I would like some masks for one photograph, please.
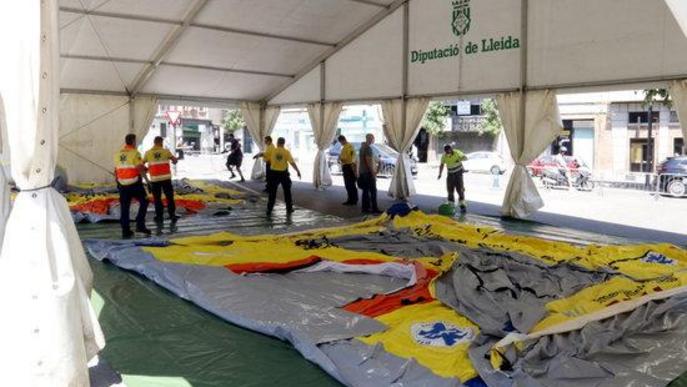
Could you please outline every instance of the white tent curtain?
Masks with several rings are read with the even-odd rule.
[[[130,102],[129,97],[100,95],[85,95],[65,94],[60,97],[60,118],[58,166],[71,184],[90,182],[104,183],[113,181],[112,173],[113,169],[112,156],[122,145],[126,134],[130,132]],[[156,97],[148,96],[139,96],[133,102],[133,133],[137,135],[138,140],[142,141],[157,113],[158,101]]]
[[[4,103],[1,94],[0,96],[0,252],[2,248],[2,241],[4,234],[6,224],[11,208],[10,175],[9,165],[10,163],[9,150],[7,138],[7,129],[5,120]]]
[[[264,137],[271,134],[279,117],[280,108],[272,106],[266,108],[262,105],[258,103],[253,103],[247,102],[241,104],[241,112],[247,127],[260,152],[264,151]],[[263,162],[259,157],[255,162],[252,169],[251,176],[251,180],[259,180],[265,178],[265,167]]]
[[[502,209],[503,215],[520,218],[524,218],[544,205],[535,185],[528,172],[526,166],[546,149],[562,129],[555,92],[548,90],[527,92],[525,100],[525,122],[523,128],[522,115],[522,96],[519,92],[497,95],[497,105],[506,136],[515,165],[514,169],[505,194]]]
[[[673,101],[675,107],[678,113],[679,121],[680,121],[683,135],[683,139],[687,142],[687,80],[683,80],[679,81],[675,81],[671,82],[670,87],[670,94]]]
[[[667,4],[681,28],[687,38],[687,1],[683,0],[666,0]]]
[[[3,59],[0,63],[0,94],[3,98],[11,160],[12,177],[22,191],[17,196],[8,220],[0,260],[0,304],[3,310],[2,327],[0,331],[0,358],[2,385],[15,386],[89,386],[87,363],[105,344],[95,313],[89,300],[92,283],[92,274],[65,200],[60,194],[49,186],[54,175],[58,148],[59,70],[58,0],[32,0],[18,2],[4,2],[0,7],[0,45],[3,49]]]
[[[314,163],[313,176],[313,183],[316,189],[320,189],[333,184],[325,155],[325,151],[331,144],[336,134],[336,129],[339,117],[343,107],[343,103],[326,103],[323,105],[319,103],[315,104],[310,104],[307,106],[315,142],[318,148]]]
[[[402,124],[404,103],[402,99],[387,100],[382,103],[382,111],[384,122],[384,134],[389,143],[392,148],[399,152],[398,160],[396,164],[390,185],[389,191],[389,195],[398,200],[404,200],[415,194],[415,188],[412,179],[412,174],[410,168],[410,160],[407,152],[410,148],[419,130],[419,126],[430,102],[430,98],[413,98],[406,100],[405,107],[406,105],[405,125]]]

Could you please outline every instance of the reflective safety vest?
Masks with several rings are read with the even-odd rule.
[[[162,147],[155,147],[155,146],[145,153],[144,160],[148,165],[148,170],[151,182],[157,182],[171,179],[172,178],[170,162],[173,156],[171,152],[167,149]]]
[[[114,155],[114,160],[116,179],[118,183],[125,186],[131,185],[139,181],[140,177],[139,171],[136,167],[142,164],[142,159],[140,153],[132,146],[126,145]]]

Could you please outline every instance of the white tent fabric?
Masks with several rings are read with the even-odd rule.
[[[497,95],[497,104],[500,116],[515,165],[504,198],[502,209],[502,215],[520,218],[524,218],[544,205],[535,185],[528,172],[526,166],[545,150],[546,146],[550,144],[562,129],[555,92],[548,90],[543,91],[531,91],[526,94],[524,110],[525,115],[524,126],[522,116],[522,94],[518,92]]]
[[[0,252],[2,249],[2,242],[4,235],[6,223],[11,209],[10,176],[11,173],[9,169],[10,159],[10,155],[7,137],[7,129],[5,119],[4,102],[0,94]]]
[[[71,184],[90,182],[102,183],[113,182],[112,174],[114,167],[111,156],[122,146],[126,134],[131,132],[137,135],[138,140],[142,141],[154,118],[157,110],[157,98],[152,96],[138,96],[131,106],[129,97],[100,95],[62,94],[60,101],[60,127],[58,165]],[[130,111],[133,105],[133,131],[130,127]]]
[[[262,104],[245,102],[241,104],[241,112],[247,127],[256,144],[260,152],[265,151],[264,141],[264,137],[271,134],[279,117],[280,107],[269,107],[265,108]],[[254,163],[251,174],[251,180],[259,180],[265,178],[265,168],[264,163],[260,157]]]
[[[679,120],[681,124],[682,131],[684,139],[687,139],[687,80],[683,80],[681,81],[675,81],[671,83],[670,88],[670,93],[676,109],[678,113]]]
[[[681,0],[665,0],[668,6],[672,12],[686,37],[687,37],[687,1]]]
[[[389,100],[382,102],[382,111],[384,122],[383,130],[390,146],[394,149],[399,152],[398,158],[389,189],[389,195],[398,200],[404,200],[415,194],[415,190],[410,169],[410,160],[407,152],[410,148],[419,130],[419,126],[426,111],[430,100],[429,98],[412,98],[405,101],[405,123],[403,123],[403,114],[404,101],[400,99]]]
[[[318,149],[314,162],[313,177],[313,183],[316,189],[320,189],[332,185],[332,181],[325,154],[325,150],[330,146],[336,134],[336,129],[340,113],[343,107],[343,103],[336,103],[314,104],[309,104],[307,108],[314,136],[315,143]]]
[[[105,343],[95,314],[89,302],[92,280],[90,268],[64,198],[50,186],[55,170],[58,146],[59,74],[59,49],[57,16],[58,6],[56,0],[12,2],[11,11],[0,11],[0,46],[8,59],[0,62],[0,92],[4,100],[13,178],[22,192],[18,194],[8,220],[0,261],[0,304],[3,308],[3,321],[0,333],[0,360],[3,384],[17,386],[89,386],[87,363]]]

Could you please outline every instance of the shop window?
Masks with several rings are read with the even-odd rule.
[[[629,118],[628,120],[630,124],[637,124],[638,120],[642,124],[648,124],[648,112],[629,112]],[[658,123],[660,115],[658,111],[652,111],[652,123]]]
[[[685,143],[684,138],[675,138],[673,142],[674,142],[674,155],[685,155],[687,154],[687,150],[685,148]]]
[[[647,172],[649,168],[648,161],[648,139],[630,139],[630,172]]]
[[[677,111],[671,111],[670,114],[670,123],[679,123],[679,120]]]

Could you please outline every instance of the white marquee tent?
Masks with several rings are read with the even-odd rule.
[[[253,134],[269,134],[280,106],[307,105],[320,143],[326,143],[334,113],[345,103],[376,102],[383,104],[388,142],[400,152],[408,147],[429,99],[495,94],[516,165],[504,202],[504,214],[523,217],[543,205],[523,167],[545,147],[559,130],[555,95],[562,90],[583,90],[591,88],[670,87],[682,121],[687,119],[687,0],[59,0],[4,1],[0,6],[0,47],[3,53],[0,75],[0,95],[5,104],[0,123],[6,131],[2,158],[12,160],[12,177],[22,190],[9,217],[0,263],[0,301],[14,324],[0,333],[0,361],[22,385],[85,385],[85,362],[103,343],[87,299],[91,281],[77,235],[66,212],[66,203],[49,186],[56,163],[66,168],[69,179],[99,181],[112,169],[110,157],[126,132],[144,133],[160,100],[240,105]],[[415,191],[404,168],[396,168],[392,194],[405,199]],[[0,214],[7,213],[7,191],[2,191]],[[320,173],[318,180],[326,183],[327,175]]]

